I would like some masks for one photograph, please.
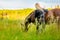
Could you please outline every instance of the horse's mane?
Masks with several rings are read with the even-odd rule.
[[[29,18],[30,18],[31,15],[35,13],[35,10],[31,12],[25,19],[25,20]]]

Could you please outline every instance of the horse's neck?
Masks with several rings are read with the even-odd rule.
[[[32,12],[26,17],[29,18],[33,15],[35,11]]]

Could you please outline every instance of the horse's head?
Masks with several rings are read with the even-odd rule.
[[[47,13],[45,13],[45,19],[46,23],[48,23],[53,22],[54,16],[53,17],[53,12],[50,10],[49,9]]]

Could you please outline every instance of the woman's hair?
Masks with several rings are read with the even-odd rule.
[[[36,9],[40,9],[40,7],[39,3],[36,3],[35,5]]]

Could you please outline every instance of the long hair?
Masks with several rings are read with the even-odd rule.
[[[43,11],[43,9],[39,3],[36,3],[35,6],[36,10],[40,10]]]

